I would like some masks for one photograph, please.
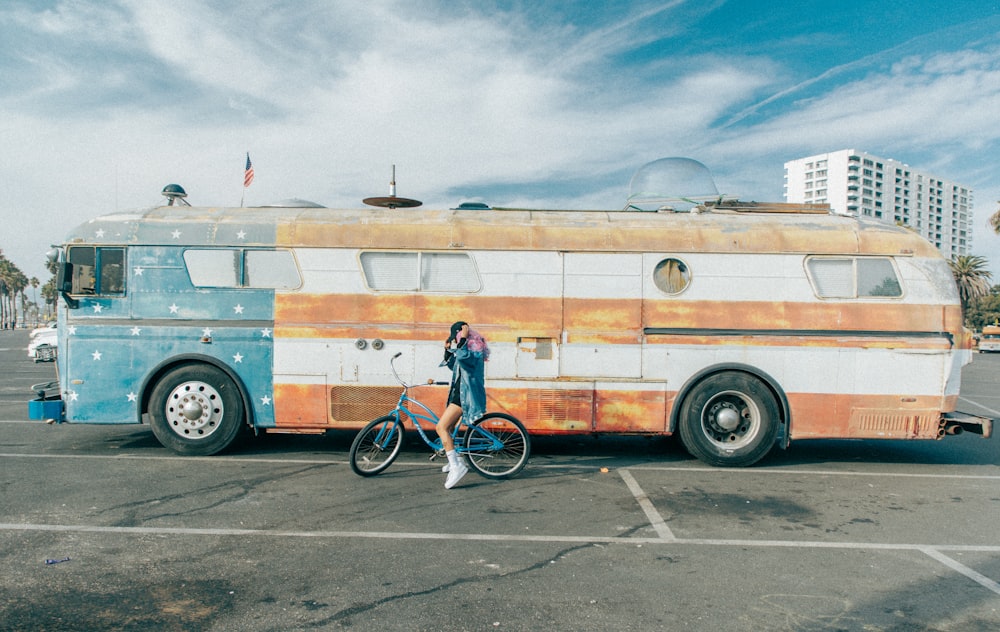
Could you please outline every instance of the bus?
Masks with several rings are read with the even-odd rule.
[[[715,197],[673,196],[688,204],[665,204],[655,195],[631,196],[625,209],[595,211],[498,208],[479,203],[430,210],[393,194],[389,198],[370,198],[371,208],[331,209],[300,201],[256,208],[165,206],[96,217],[73,230],[57,253],[59,275],[59,418],[65,422],[103,424],[147,423],[161,444],[184,455],[212,455],[230,447],[241,433],[315,433],[356,428],[391,409],[400,391],[390,372],[389,358],[401,352],[398,365],[411,379],[442,378],[439,363],[450,323],[464,319],[487,338],[493,351],[487,366],[488,409],[511,413],[536,435],[610,434],[676,436],[693,456],[715,466],[748,466],[795,440],[831,438],[937,439],[966,430],[990,437],[993,420],[956,411],[962,367],[972,359],[972,341],[947,262],[931,244],[907,228],[831,213],[827,205],[763,204]],[[427,388],[430,402],[443,408],[447,389]]]
[[[978,344],[978,350],[980,353],[995,352],[1000,352],[1000,325],[987,325],[982,328],[981,335]]]

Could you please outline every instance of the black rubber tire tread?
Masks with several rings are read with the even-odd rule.
[[[358,475],[368,477],[379,474],[389,467],[399,454],[404,441],[405,432],[402,424],[397,422],[396,418],[390,414],[369,422],[356,436],[352,443],[349,460],[351,468]],[[388,424],[394,426],[388,444],[383,448],[376,445],[375,440],[382,428]]]
[[[767,455],[774,446],[779,427],[780,411],[778,403],[771,389],[760,379],[747,373],[735,371],[727,371],[710,375],[696,384],[683,400],[678,421],[680,436],[683,444],[691,455],[708,464],[725,467],[744,467],[752,465]],[[722,401],[736,405],[742,403],[739,408],[747,413],[748,431],[753,434],[745,439],[737,439],[732,446],[714,439],[705,425],[705,414],[710,410],[709,405],[716,401]]]
[[[506,413],[493,412],[485,415],[471,424],[466,431],[464,443],[466,451],[464,455],[472,468],[482,476],[492,479],[501,479],[513,477],[525,467],[530,456],[531,444],[530,437],[520,420]],[[478,453],[469,451],[479,431],[480,426],[497,436],[505,445],[502,450]],[[502,420],[511,427],[499,434],[496,429],[490,428],[489,423]]]
[[[206,364],[189,364],[176,367],[167,372],[158,380],[151,393],[149,403],[149,411],[153,433],[161,444],[177,453],[187,456],[210,456],[226,450],[237,440],[245,426],[246,413],[242,396],[237,386],[229,376],[216,367]],[[216,392],[220,401],[212,403],[220,405],[221,417],[211,428],[206,436],[197,436],[194,432],[188,438],[182,428],[169,421],[169,408],[177,402],[170,402],[173,393],[184,384],[200,384]]]

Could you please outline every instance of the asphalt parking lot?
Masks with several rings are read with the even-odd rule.
[[[27,361],[18,333],[0,332],[0,505],[0,630],[295,630],[322,629],[438,630],[996,630],[1000,624],[1000,442],[965,434],[938,442],[812,441],[775,452],[757,467],[736,470],[705,467],[668,439],[610,438],[536,438],[532,461],[519,478],[497,483],[469,474],[454,490],[444,490],[439,466],[414,444],[382,475],[367,480],[353,475],[347,463],[350,434],[309,437],[269,436],[223,456],[182,458],[162,449],[145,426],[50,425],[26,421],[27,384],[48,380],[54,367]],[[1000,417],[1000,356],[980,356],[966,369],[961,402],[965,411]]]

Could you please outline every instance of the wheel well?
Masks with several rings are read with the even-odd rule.
[[[668,422],[671,433],[676,433],[681,409],[691,390],[700,382],[710,376],[726,372],[737,372],[746,374],[761,380],[768,387],[778,404],[780,415],[779,423],[783,430],[781,444],[783,448],[787,448],[790,436],[790,410],[786,395],[775,379],[766,373],[748,365],[733,363],[726,363],[705,368],[691,377],[682,387],[674,401]]]
[[[157,366],[146,378],[142,386],[141,403],[139,410],[140,418],[149,413],[149,402],[153,390],[162,377],[168,372],[179,367],[185,366],[208,365],[221,371],[231,379],[238,389],[245,413],[245,422],[249,427],[253,428],[255,424],[254,419],[254,411],[247,391],[241,379],[226,365],[209,356],[181,356],[173,358]]]

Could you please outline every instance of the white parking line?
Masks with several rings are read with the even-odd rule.
[[[169,455],[141,455],[137,454],[97,455],[59,454],[0,453],[0,458],[90,459],[127,460],[158,460],[192,462],[201,461],[218,465],[233,463],[308,464],[347,465],[347,460],[313,458],[289,458],[241,457],[220,455],[204,457]],[[885,472],[863,472],[824,470],[763,468],[755,467],[738,470],[741,476],[762,475],[790,475],[896,478],[914,478],[972,480],[1000,480],[1000,475],[978,474],[952,474]],[[652,464],[629,466],[631,470],[654,471],[693,472],[722,475],[733,474],[733,469],[692,466],[664,466]],[[608,466],[566,463],[562,464],[533,464],[529,466],[534,469],[573,470],[597,470]],[[427,465],[426,458],[413,461],[395,460],[394,466],[418,467]]]
[[[337,538],[419,540],[443,540],[627,544],[632,545],[657,545],[763,547],[817,549],[888,550],[921,552],[1000,596],[1000,583],[962,564],[942,552],[950,551],[1000,553],[1000,545],[924,544],[782,540],[743,540],[688,538],[677,538],[628,469],[622,467],[618,473],[657,534],[655,538],[637,537],[599,536],[479,534],[336,531],[292,531],[257,529],[140,527],[122,527],[19,523],[0,523],[0,531],[75,532],[156,535],[242,536],[251,535],[285,538]],[[272,459],[229,457],[193,457],[120,455],[111,457],[94,455],[48,455],[11,453],[0,457],[39,458],[86,458],[152,460],[205,460],[217,464],[233,462],[249,462],[290,464],[341,464],[345,462],[322,459]],[[869,475],[888,476],[979,479],[1000,479],[996,476],[985,476],[878,473]],[[643,466],[635,469],[692,471],[722,473],[731,471],[714,468],[664,468]],[[796,470],[797,474],[818,475],[865,475],[861,473]],[[787,474],[793,471],[760,469],[742,470],[740,474]],[[597,470],[600,466],[573,466]],[[406,465],[424,465],[420,462]]]
[[[646,515],[655,531],[659,534],[662,539],[666,541],[677,541],[671,530],[648,497],[631,474],[627,469],[620,469],[619,473],[621,477]]]
[[[928,547],[921,549],[924,553],[983,586],[997,594],[1000,595],[1000,584],[970,568],[945,555],[935,548]]]
[[[995,410],[980,403],[970,399],[964,397],[958,396],[959,401],[963,401],[978,407],[992,415],[1000,418],[1000,411]]]

